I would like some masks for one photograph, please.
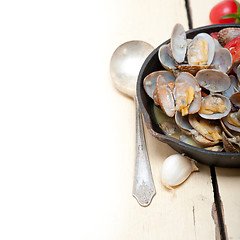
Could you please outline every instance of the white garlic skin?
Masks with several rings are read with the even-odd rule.
[[[174,154],[165,159],[162,166],[161,173],[161,179],[162,183],[165,187],[169,189],[173,189],[172,187],[176,186],[182,183],[189,177],[191,173],[198,170],[197,166],[196,166],[194,161],[180,154]]]

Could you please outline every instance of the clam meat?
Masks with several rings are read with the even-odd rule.
[[[233,63],[232,53],[228,49],[224,48],[225,44],[230,41],[236,36],[240,36],[240,28],[225,28],[218,32],[218,40],[213,38],[207,33],[199,33],[191,39],[187,39],[187,34],[181,24],[176,24],[173,29],[171,36],[170,41],[159,47],[158,54],[158,58],[164,70],[155,71],[146,76],[143,82],[144,89],[149,97],[154,102],[154,115],[159,110],[165,116],[159,125],[165,135],[173,136],[186,144],[190,144],[197,147],[212,151],[240,152],[240,58]]]

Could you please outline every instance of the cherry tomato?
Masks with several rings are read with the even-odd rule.
[[[209,17],[212,24],[230,23],[235,23],[236,18],[223,19],[219,19],[222,17],[228,14],[235,13],[237,13],[237,6],[234,0],[224,0],[215,5],[210,12],[210,13]]]
[[[217,36],[218,34],[218,32],[213,32],[209,35],[212,35],[210,36],[218,40]]]
[[[224,46],[224,48],[226,48],[231,52],[233,60],[233,64],[236,60],[240,59],[240,36],[237,37],[233,39]]]

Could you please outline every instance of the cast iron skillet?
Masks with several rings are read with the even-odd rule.
[[[143,114],[146,126],[150,133],[159,140],[167,144],[180,153],[184,153],[188,156],[202,163],[210,166],[229,167],[233,167],[235,168],[240,167],[240,154],[238,153],[215,152],[202,149],[183,143],[178,140],[168,136],[164,135],[162,131],[158,125],[154,120],[153,107],[153,100],[148,96],[144,90],[143,85],[143,79],[149,74],[155,71],[164,70],[158,58],[158,53],[159,47],[170,42],[167,40],[153,51],[147,58],[144,63],[141,69],[138,77],[137,86],[137,98],[139,102],[140,108]],[[240,27],[240,24],[221,24],[217,25],[211,25],[198,28],[187,31],[187,38],[192,38],[199,33],[204,32],[209,33],[213,32],[217,32],[223,28],[230,27]]]

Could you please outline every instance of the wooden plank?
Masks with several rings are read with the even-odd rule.
[[[240,193],[239,189],[240,183],[240,169],[233,169],[215,168],[219,190],[219,193],[221,198],[226,232],[228,239],[240,239],[240,232],[239,228],[240,222]],[[210,11],[213,6],[219,2],[218,0],[207,0],[197,1],[191,0],[190,2],[192,14],[193,23],[193,27],[197,27],[207,25],[211,24],[208,17]]]
[[[112,108],[117,109],[112,117],[114,124],[111,131],[114,132],[114,142],[108,142],[108,149],[115,148],[115,154],[111,154],[111,159],[104,159],[104,164],[111,166],[108,171],[116,171],[112,181],[111,196],[108,195],[112,202],[108,201],[108,211],[100,210],[105,216],[101,224],[107,225],[107,232],[104,239],[141,239],[149,239],[153,240],[158,239],[215,239],[215,225],[211,215],[213,201],[213,196],[209,168],[203,165],[199,164],[200,172],[195,173],[182,185],[176,189],[175,195],[164,188],[160,182],[160,172],[163,160],[176,152],[167,145],[158,141],[146,131],[146,140],[154,179],[157,193],[149,207],[145,208],[140,207],[131,194],[132,190],[133,171],[134,161],[135,121],[134,104],[132,100],[124,96],[115,90],[108,90],[107,96],[111,95],[111,100],[107,104],[108,109]],[[103,59],[110,59],[111,54],[117,46],[126,41],[137,39],[146,41],[156,47],[164,41],[169,38],[173,27],[177,23],[182,23],[187,31],[188,23],[186,15],[185,4],[183,0],[168,1],[160,0],[142,1],[114,1],[114,6],[105,0],[105,5],[108,5],[108,11],[113,11],[111,21],[108,23],[107,42]],[[110,79],[106,71],[100,79]],[[100,86],[100,89],[105,90],[106,86]],[[91,236],[95,236],[93,231]]]
[[[212,8],[215,4],[219,3],[219,0],[203,0],[201,1],[189,0],[190,9],[192,18],[193,28],[199,27],[207,25],[210,25],[211,23],[209,19],[209,14]]]
[[[240,237],[240,232],[239,228],[240,220],[240,194],[239,190],[240,182],[240,170],[238,169],[232,169],[216,168],[216,171],[217,179],[219,187],[219,191],[221,198],[223,208],[223,212],[226,231],[229,239],[239,239]]]
[[[211,215],[213,199],[209,169],[205,166],[199,165],[200,172],[193,174],[174,194],[164,189],[160,183],[160,171],[163,160],[175,151],[146,133],[147,142],[157,194],[148,208],[141,208],[131,194],[132,188],[135,142],[135,118],[133,101],[121,94],[113,88],[109,74],[109,64],[111,55],[117,46],[123,42],[134,39],[144,40],[156,46],[169,37],[174,24],[180,22],[188,29],[184,0],[167,1],[163,0],[119,0],[65,1],[48,0],[41,1],[5,1],[1,6],[1,60],[1,128],[0,206],[1,210],[0,220],[1,224],[0,239],[95,239],[120,240],[137,239],[141,240],[172,239],[215,239],[215,228]]]

